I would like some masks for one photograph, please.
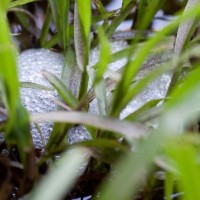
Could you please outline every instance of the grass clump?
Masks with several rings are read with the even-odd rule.
[[[22,196],[32,200],[45,199],[72,199],[79,196],[92,195],[93,199],[111,200],[142,199],[181,199],[185,200],[200,199],[199,188],[200,183],[199,164],[199,131],[200,73],[198,52],[199,48],[199,33],[198,33],[200,6],[197,0],[181,1],[170,1],[124,0],[119,10],[106,11],[105,2],[100,0],[74,1],[66,0],[50,1],[17,0],[13,1],[1,0],[0,11],[0,24],[1,28],[0,41],[1,48],[0,53],[1,62],[0,73],[0,112],[3,116],[0,122],[0,129],[5,139],[1,144],[0,168],[6,176],[1,175],[1,182],[0,195],[2,199],[17,199]],[[43,75],[60,95],[60,101],[68,107],[68,112],[61,109],[55,112],[40,114],[29,114],[23,106],[20,97],[20,85],[17,75],[17,51],[12,40],[12,31],[17,23],[22,28],[23,41],[18,34],[19,50],[35,47],[51,48],[64,53],[64,63],[61,80],[45,70]],[[124,119],[119,119],[123,109],[154,80],[166,72],[171,74],[171,81],[165,97],[149,101]],[[42,121],[54,121],[54,127],[48,142],[44,149],[34,149],[30,128],[30,123]],[[123,33],[130,46],[112,55],[109,42],[113,39],[117,27],[128,18],[134,19],[131,32],[135,36],[126,38],[127,31]],[[84,141],[70,145],[65,139],[69,129],[78,124],[84,125],[91,134],[92,140]],[[128,63],[119,71],[120,79],[102,78],[110,62],[126,57]],[[165,62],[161,62],[142,78],[138,79],[137,74],[148,59],[161,52],[166,57]],[[152,27],[156,13],[162,9],[166,14],[170,13],[175,16],[162,30],[155,32]],[[87,71],[90,50],[99,45],[100,59],[93,69],[93,78]],[[69,89],[69,74],[75,71],[80,73],[80,85],[77,96]],[[100,115],[95,115],[87,112],[90,101],[95,98],[97,99]],[[25,85],[44,90],[45,87],[33,83]],[[157,127],[152,127],[152,120],[157,121]],[[175,48],[168,47],[173,39]],[[41,13],[41,18],[36,17],[39,9]],[[90,80],[93,80],[91,91],[89,89]],[[42,20],[42,27],[38,26],[38,20]],[[110,103],[107,98],[108,92],[111,97]],[[173,5],[169,11],[169,4]],[[9,155],[2,155],[6,151]],[[98,22],[102,21],[101,28]]]

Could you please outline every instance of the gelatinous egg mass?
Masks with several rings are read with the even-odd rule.
[[[30,82],[39,84],[50,87],[52,86],[44,78],[41,73],[42,70],[46,70],[54,74],[59,78],[61,77],[61,73],[64,61],[62,54],[56,53],[46,49],[33,49],[24,51],[20,54],[18,60],[18,64],[19,78],[21,82]],[[20,88],[22,103],[27,109],[31,113],[39,112],[40,113],[55,111],[56,109],[56,105],[52,98],[60,98],[55,90],[49,91],[39,89],[25,88]],[[122,112],[120,118],[123,118],[134,111],[147,102],[153,99],[162,98],[165,96],[170,80],[170,74],[166,73],[160,77],[152,83],[148,84],[144,90],[132,100]],[[31,126],[31,132],[33,137],[33,141],[36,148],[41,148],[44,146],[43,142],[46,143],[53,128],[53,123],[49,122],[47,123],[39,123],[39,128],[41,133],[44,140],[42,140],[37,127],[33,123]],[[74,126],[69,132],[69,142],[72,143],[91,138],[88,132],[83,126]],[[96,64],[99,59],[99,51],[97,47],[90,52],[90,59],[88,67],[89,68]],[[128,46],[126,42],[120,41],[115,42],[111,42],[111,49],[113,53],[123,49]],[[123,67],[126,63],[126,59],[121,59],[115,62],[114,62],[109,65],[109,69],[115,71]],[[98,108],[96,100],[93,100],[90,105],[89,112],[98,113]],[[149,69],[144,69],[140,71],[139,76],[142,77],[147,73]],[[77,88],[72,88],[72,92],[76,93]],[[76,83],[76,80],[71,80]]]
[[[42,70],[46,70],[51,72],[59,78],[60,77],[64,59],[62,55],[45,49],[30,49],[32,50],[27,50],[21,53],[18,59],[18,64],[19,78],[21,82],[30,82],[35,83],[46,86],[51,87],[51,85],[44,78],[41,73]],[[34,113],[36,112],[43,113],[57,110],[56,109],[56,106],[51,97],[57,98],[58,96],[57,91],[50,91],[28,88],[20,88],[21,96],[23,104],[30,113]],[[51,132],[53,128],[53,124],[50,122],[46,123],[38,123],[39,127],[45,142],[47,141]],[[38,127],[33,124],[32,123],[31,128],[34,146],[38,148],[43,146],[42,140],[38,130]]]

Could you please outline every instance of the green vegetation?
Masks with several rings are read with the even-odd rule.
[[[123,0],[121,8],[117,11],[111,11],[107,12],[104,5],[105,1],[97,0],[50,0],[42,2],[34,0],[1,0],[0,7],[0,112],[6,116],[6,120],[0,122],[0,129],[4,134],[5,142],[0,145],[0,150],[5,149],[10,152],[10,156],[0,155],[0,196],[2,200],[11,199],[12,195],[16,195],[16,199],[26,195],[26,199],[35,200],[54,200],[69,199],[77,195],[93,195],[93,199],[110,200],[126,200],[133,199],[137,200],[164,199],[170,200],[175,199],[188,200],[200,200],[200,165],[199,161],[200,151],[199,119],[200,85],[199,35],[200,5],[198,0],[178,1],[148,0]],[[20,98],[19,86],[50,90],[38,84],[19,83],[17,75],[17,50],[12,41],[12,23],[13,18],[19,23],[26,34],[32,34],[35,39],[35,44],[20,44],[19,50],[35,46],[46,48],[53,48],[62,52],[65,58],[61,81],[51,73],[43,71],[43,75],[59,93],[63,103],[69,107],[70,111],[59,110],[53,113],[37,114],[29,114],[22,105]],[[119,119],[120,114],[130,101],[135,97],[151,82],[168,70],[172,73],[172,79],[165,98],[152,100],[131,114],[123,120]],[[129,43],[129,47],[115,54],[111,53],[109,41],[116,29],[125,19],[134,16],[133,28],[138,31]],[[44,150],[35,150],[33,144],[30,129],[30,122],[54,121],[54,129]],[[149,57],[163,51],[168,51],[172,36],[175,40],[174,45],[174,52],[171,57],[147,74],[139,81],[136,76],[142,65]],[[127,58],[127,63],[120,72],[122,78],[114,83],[114,91],[108,89],[112,98],[109,105],[106,95],[107,80],[102,78],[109,63],[121,58]],[[70,127],[79,124],[83,124],[91,134],[93,139],[70,145],[64,140]],[[155,32],[150,36],[142,37],[143,32],[150,31],[155,15],[160,9],[173,15],[174,19],[160,31]],[[94,66],[95,74],[93,78],[92,91],[88,92],[89,76],[87,69],[90,50],[98,44],[100,48],[100,61]],[[73,93],[67,86],[69,75],[74,69],[81,72],[80,86],[77,97]],[[33,21],[37,19],[31,11],[30,6],[41,7],[44,16],[43,25],[38,35],[34,31],[38,28]],[[87,112],[90,99],[97,97],[100,115],[93,115]],[[158,127],[154,128],[150,125],[152,120],[158,121]],[[82,176],[79,171],[87,162],[87,166]],[[92,41],[90,36],[91,30],[95,33]],[[103,21],[102,27],[97,26],[98,21]],[[68,18],[73,13],[72,23]],[[52,32],[52,23],[57,31]],[[95,8],[90,7],[92,2]],[[17,188],[17,192],[12,189]],[[75,188],[80,188],[81,192]]]

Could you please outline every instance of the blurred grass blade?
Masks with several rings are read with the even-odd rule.
[[[42,179],[30,195],[29,200],[60,200],[69,192],[79,175],[80,170],[81,166],[87,162],[88,160],[88,156],[86,156],[87,150],[82,148],[74,148],[69,151],[65,152],[54,164],[50,169],[46,176]]]
[[[200,199],[200,192],[199,188],[200,182],[200,174],[198,160],[197,156],[198,158],[197,152],[193,146],[182,141],[177,144],[177,142],[173,144],[170,144],[170,148],[165,149],[169,155],[172,159],[174,159],[175,164],[178,171],[179,172],[178,177],[179,178],[177,182],[178,182],[179,191],[184,193],[183,194],[181,198],[181,199],[185,200]]]
[[[182,130],[186,124],[188,124],[198,116],[199,116],[200,108],[199,104],[200,100],[200,81],[199,76],[200,72],[200,68],[198,68],[189,73],[188,75],[184,82],[180,85],[177,85],[174,89],[171,95],[172,99],[168,102],[167,102],[165,110],[161,119],[160,127],[164,132],[164,130],[169,132],[172,133],[178,132],[180,128],[180,126]]]
[[[62,71],[61,79],[64,84],[73,92],[74,96],[78,98],[78,91],[80,86],[81,76],[82,72],[81,71],[77,65],[75,54],[75,53],[72,48],[68,48],[68,50],[66,54],[64,60],[65,58],[64,63],[65,63]]]
[[[130,2],[125,8],[120,10],[120,14],[116,17],[114,18],[112,22],[108,28],[106,32],[107,37],[109,38],[113,33],[116,29],[124,20],[130,13],[136,4],[136,1],[134,0]]]
[[[110,64],[111,58],[111,51],[109,42],[102,29],[100,28],[98,29],[99,47],[99,53],[100,51],[99,61],[94,67],[96,71],[96,75],[94,79],[94,86],[100,81],[103,79],[103,76],[105,72],[107,69],[109,62]]]
[[[199,21],[198,19],[197,21],[195,14],[191,19],[187,20],[183,20],[180,24],[179,28],[178,29],[175,45],[174,51],[175,53],[175,55],[179,55],[183,50],[186,46],[191,38],[191,37],[194,32],[197,25]],[[190,9],[193,8],[199,4],[199,0],[189,0],[185,8],[185,12]]]
[[[176,20],[171,23],[167,26],[163,28],[160,32],[156,33],[154,37],[150,38],[147,42],[145,42],[143,47],[138,50],[135,60],[129,60],[126,67],[124,69],[121,80],[118,84],[115,91],[112,103],[111,114],[111,115],[116,116],[118,116],[120,112],[119,111],[119,104],[121,104],[121,103],[128,93],[129,88],[133,79],[144,62],[152,48],[163,39],[163,37],[167,35],[178,26],[181,20],[186,20],[188,19],[195,14],[195,15],[199,15],[200,11],[200,4],[195,7],[196,8],[191,9],[184,13],[184,15],[180,17]],[[118,112],[114,109],[118,108]],[[118,100],[121,99],[121,101]]]
[[[81,70],[84,71],[88,63],[89,57],[89,52],[90,36],[91,16],[91,0],[86,0],[84,1],[80,0],[76,0],[77,3],[75,5],[75,20],[74,18],[75,23],[74,27],[75,33],[74,32],[75,38],[75,44],[78,64]],[[81,50],[80,44],[81,45],[83,46]],[[81,60],[79,62],[79,55]]]
[[[63,99],[70,107],[75,108],[77,106],[78,102],[78,101],[74,95],[72,94],[71,90],[67,88],[61,80],[60,80],[54,75],[47,71],[42,71],[42,75],[50,82],[60,95]]]
[[[110,11],[103,13],[105,14],[97,15],[92,17],[92,23],[91,21],[92,25],[94,25],[99,22],[103,20],[106,21],[110,18],[114,17],[116,13],[115,9],[114,11]]]
[[[95,94],[98,104],[99,111],[100,115],[107,115],[108,107],[106,95],[106,90],[105,83],[106,82],[102,81],[100,82],[96,85],[94,91],[95,89]]]
[[[143,26],[144,20],[145,16],[146,17],[149,5],[152,1],[146,0],[140,0],[138,4],[138,6],[137,19],[136,17],[137,21],[136,20],[135,25],[136,29],[143,30],[142,28],[139,28],[139,26]],[[156,3],[158,2],[156,1],[158,0],[154,1]],[[148,20],[148,21],[152,19],[151,18],[149,19]],[[148,23],[145,23],[145,27],[146,25]]]
[[[165,64],[161,65],[163,66],[158,66],[158,67],[151,71],[144,77],[140,80],[139,80],[130,86],[128,91],[127,92],[127,93],[123,98],[121,97],[120,96],[121,100],[117,108],[115,108],[114,113],[116,115],[118,115],[127,104],[138,94],[145,88],[147,83],[151,83],[153,81],[158,77],[162,75],[162,74],[171,70],[174,68],[173,63],[174,62],[170,61]]]
[[[121,155],[122,157],[123,153],[127,153],[129,151],[128,147],[114,140],[108,139],[97,139],[95,140],[91,140],[83,141],[82,140],[81,145],[89,148],[91,152],[91,156],[92,156],[97,159],[107,163],[114,164]],[[72,144],[75,145],[76,147],[76,144]],[[80,144],[81,143],[77,144],[80,145]]]
[[[166,172],[165,183],[165,199],[168,200],[172,200],[172,198],[171,198],[173,193],[174,185],[174,175],[170,172]]]
[[[53,35],[51,39],[44,44],[43,48],[50,48],[57,44],[59,41],[59,37],[58,33],[54,35],[54,37]]]
[[[155,64],[157,62],[153,60],[157,60],[160,62],[163,59],[157,59],[156,57],[163,52],[164,58],[168,56],[164,56],[169,54],[171,54],[170,57],[171,58],[173,53],[174,39],[175,38],[168,36],[170,37],[165,37],[163,41],[162,42],[157,44],[154,48],[151,49],[150,55],[149,57],[153,56],[152,57],[152,61],[154,61]],[[127,58],[127,55],[129,55],[131,51],[132,46],[129,46],[117,52],[112,54],[112,59],[111,57],[112,62],[119,60],[123,58]],[[141,48],[142,48],[143,43],[136,45],[134,53],[131,54],[131,58],[134,59],[137,54],[137,51]],[[153,57],[154,55],[155,59]]]
[[[95,198],[95,200],[99,199],[104,200],[109,200],[113,199],[115,200],[136,199],[132,196],[139,190],[145,176],[147,176],[152,168],[154,159],[157,153],[160,148],[160,146],[163,141],[162,134],[151,134],[148,139],[140,142],[137,146],[137,151],[133,153],[133,152],[124,155],[118,162],[115,167],[114,173],[112,173],[112,176],[105,179],[99,190],[98,190],[100,197]],[[122,184],[124,186],[125,183],[127,187],[123,187],[123,190],[118,188],[122,188]]]
[[[99,139],[87,140],[83,141],[80,143],[84,145],[82,146],[89,147],[94,147],[102,149],[107,148],[119,149],[121,151],[126,152],[128,151],[128,147],[114,140],[107,139],[103,138],[97,138]],[[75,143],[74,145],[76,145]]]
[[[152,1],[146,0],[140,0],[139,3],[137,19],[136,24],[135,26],[137,30],[147,30],[149,25],[152,21],[154,17],[154,16],[158,11],[163,3],[163,0],[150,0]]]
[[[84,41],[85,49],[85,52],[87,47],[88,49],[87,43],[89,46],[90,25],[91,27],[91,0],[83,0],[85,1],[79,0],[75,0],[77,1],[78,13],[80,20],[82,29],[82,33],[84,37]]]
[[[64,144],[66,147],[67,141],[67,133],[68,129],[72,126],[70,124],[64,123],[54,123],[54,126],[53,131],[52,131],[47,144],[46,146],[46,150],[48,153],[52,153],[50,152],[52,151],[56,152],[55,151],[58,147],[62,147]]]
[[[100,13],[101,14],[100,18],[101,16],[101,20],[104,20],[104,25],[103,23],[102,27],[107,28],[109,24],[107,18],[108,17],[105,17],[107,14],[107,13],[101,1],[102,0],[92,0],[93,3],[96,7]],[[102,17],[103,15],[104,17]],[[92,20],[93,22],[93,19]]]
[[[103,115],[107,115],[108,108],[106,96],[106,88],[104,79],[103,79],[105,71],[106,71],[109,63],[110,63],[111,59],[111,51],[109,42],[103,31],[103,29],[99,28],[98,31],[98,36],[100,44],[99,45],[100,56],[99,57],[99,61],[94,67],[94,68],[96,72],[93,84],[94,85],[94,89],[98,104],[100,114]]]
[[[59,35],[60,43],[64,50],[64,52],[66,52],[69,44],[69,25],[68,18],[69,14],[70,0],[59,0],[55,1],[53,0],[49,0],[49,1],[51,8],[55,25],[56,25],[57,30]]]
[[[83,32],[78,11],[77,4],[75,4],[74,11],[74,41],[76,57],[77,62],[78,66],[82,72],[84,69],[84,50],[85,52],[84,45],[84,39]]]
[[[83,25],[81,22],[80,15],[77,4],[75,4],[74,13],[74,41],[76,57],[77,62],[78,66],[82,72],[81,82],[80,85],[78,98],[80,99],[84,98],[85,95],[86,97],[88,86],[88,81],[89,79],[86,68],[88,63],[89,57],[89,35],[84,35],[87,31],[84,30]],[[86,13],[81,15],[84,15],[82,16],[83,20],[85,15],[87,15]],[[86,27],[88,25],[87,23]]]
[[[182,51],[186,48],[197,26],[199,22],[199,17],[196,16],[198,15],[193,15],[191,19],[181,21],[180,25],[179,26],[175,43],[174,52],[175,56],[179,56]],[[180,65],[175,68],[169,88],[168,93],[168,95],[176,84],[180,77],[183,65]],[[189,0],[186,5],[184,13],[185,12],[186,12],[199,4],[199,0]]]
[[[128,122],[115,119],[107,117],[104,117],[88,113],[78,112],[67,112],[62,111],[58,112],[53,112],[41,114],[33,114],[31,117],[31,121],[36,122],[46,121],[61,122],[65,122],[75,124],[81,124],[90,126],[98,128],[105,130],[108,130],[122,134],[128,139],[137,138],[143,136],[146,132],[147,130],[143,126],[139,124],[135,124]]]
[[[156,100],[152,100],[148,102],[132,113],[125,118],[125,120],[133,121],[137,121],[138,118],[144,113],[148,112],[149,109],[155,107],[159,102],[163,100],[164,99],[154,99]]]
[[[17,0],[10,2],[8,8],[9,6],[9,9],[19,6],[21,6],[29,3],[39,1],[37,0]]]
[[[122,5],[122,9],[126,8],[127,6],[132,0],[123,0]]]
[[[30,157],[30,153],[32,148],[32,138],[29,129],[29,119],[27,111],[23,107],[20,102],[19,85],[17,74],[16,55],[16,50],[14,46],[11,41],[11,36],[6,18],[6,10],[3,9],[3,6],[0,6],[0,25],[1,29],[0,40],[1,47],[0,54],[1,61],[0,74],[0,82],[1,80],[0,88],[3,93],[3,97],[6,102],[7,109],[9,117],[8,120],[5,136],[6,141],[8,145],[17,145],[23,163],[26,169],[26,171],[29,164],[28,158],[28,153]],[[1,2],[4,6],[8,5],[9,1],[2,0]]]

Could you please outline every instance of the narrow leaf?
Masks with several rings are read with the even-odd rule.
[[[53,89],[40,84],[29,82],[20,82],[20,87],[25,88],[29,88],[41,90],[52,91]]]
[[[120,133],[127,137],[127,139],[137,138],[143,136],[147,130],[139,124],[136,124],[107,117],[104,117],[82,112],[65,112],[61,111],[59,112],[55,112],[40,114],[33,114],[30,119],[34,122],[48,121],[59,122],[64,122],[76,124],[82,124],[98,128],[105,130],[109,130],[115,132]]]
[[[39,1],[37,0],[16,0],[9,3],[9,9],[19,6],[21,6],[29,3]]]
[[[42,200],[46,199],[51,200],[55,200],[55,199],[59,200],[63,199],[64,195],[68,192],[69,192],[71,188],[75,182],[78,177],[81,166],[87,162],[88,161],[88,157],[86,157],[86,153],[89,153],[85,150],[87,149],[79,148],[74,148],[69,151],[65,152],[53,166],[52,165],[48,173],[37,185],[31,194],[29,198],[31,200]]]
[[[61,80],[60,80],[54,75],[49,72],[45,71],[42,72],[42,73],[45,78],[52,84],[61,96],[66,103],[73,108],[75,108],[77,106],[78,102],[75,96],[72,94],[71,90],[67,88]]]

